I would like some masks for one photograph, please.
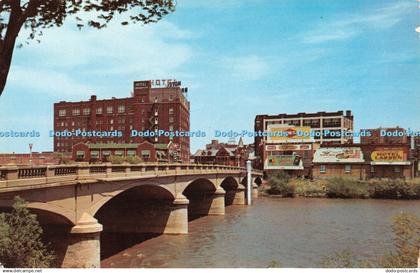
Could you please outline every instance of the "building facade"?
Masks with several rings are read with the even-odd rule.
[[[53,152],[33,152],[32,154],[28,153],[8,153],[0,154],[0,165],[29,165],[31,164],[36,165],[61,164],[61,159],[60,155]]]
[[[256,167],[271,172],[275,172],[281,170],[293,175],[309,177],[311,174],[312,162],[314,153],[319,146],[324,143],[334,143],[341,144],[354,142],[351,133],[353,130],[353,116],[350,110],[345,111],[290,114],[268,115],[257,115],[255,119],[255,124],[254,128],[256,132],[275,133],[276,135],[267,135],[263,136],[257,135],[255,138],[255,147]]]
[[[210,144],[206,144],[205,149],[200,149],[196,151],[193,155],[194,163],[201,164],[215,164],[233,166],[240,166],[245,167],[247,160],[253,160],[254,149],[253,145],[245,145],[241,137],[238,144],[228,143],[222,143],[217,140],[212,140]]]
[[[73,146],[79,143],[100,144],[139,144],[146,141],[152,144],[173,144],[172,154],[167,156],[177,161],[188,162],[190,154],[190,140],[188,135],[182,134],[174,135],[167,132],[190,132],[190,104],[185,95],[188,89],[180,87],[180,82],[167,80],[147,81],[134,81],[132,96],[125,98],[117,98],[98,100],[96,96],[92,95],[89,101],[73,102],[60,102],[54,104],[54,152],[72,152]]]

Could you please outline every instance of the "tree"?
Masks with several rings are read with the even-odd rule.
[[[139,23],[146,24],[156,22],[169,13],[174,11],[175,7],[175,0],[0,0],[0,97],[3,92],[5,87],[11,63],[14,50],[16,46],[16,40],[22,28],[30,30],[28,40],[37,40],[39,43],[39,37],[43,35],[43,30],[48,28],[62,26],[67,16],[71,15],[75,16],[77,27],[80,29],[87,26],[99,29],[106,27],[109,22],[118,15],[126,13],[128,18],[120,23],[124,25]],[[89,16],[91,19],[82,19]]]
[[[10,267],[25,268],[30,267],[32,268],[49,267],[55,258],[48,250],[41,240],[42,229],[35,215],[30,213],[26,206],[26,202],[19,197],[15,197],[13,208],[12,212],[0,214],[0,262],[6,267]]]

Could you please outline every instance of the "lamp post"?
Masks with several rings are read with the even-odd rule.
[[[30,153],[29,163],[32,167],[32,151],[33,145],[31,142],[29,145]]]

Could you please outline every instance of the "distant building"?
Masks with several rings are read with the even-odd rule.
[[[171,151],[174,145],[173,143],[165,144],[153,144],[146,141],[142,143],[131,143],[127,144],[115,143],[104,144],[98,143],[94,144],[90,143],[80,143],[73,146],[72,159],[77,162],[81,161],[93,163],[98,162],[108,162],[110,156],[127,157],[137,157],[144,162],[174,162],[174,158],[170,158]]]
[[[212,140],[211,143],[206,145],[205,149],[200,149],[196,151],[193,155],[194,163],[201,164],[216,164],[234,166],[245,166],[247,160],[254,160],[253,152],[254,154],[254,149],[253,145],[245,145],[241,137],[238,144],[225,143],[221,143],[216,140]]]
[[[59,164],[61,160],[60,156],[53,152],[32,152],[32,162],[31,161],[31,155],[28,153],[10,153],[0,154],[0,165],[27,165],[31,164],[36,165]]]
[[[338,177],[345,177],[363,180],[366,179],[366,171],[364,155],[360,146],[350,145],[339,145],[332,144],[328,147],[322,147],[316,150],[313,160],[313,169],[312,178]]]
[[[381,128],[370,129],[364,129],[360,131],[365,131],[370,133],[360,137],[360,143],[363,144],[408,144],[410,140],[407,134],[407,131],[403,128],[398,127],[390,128]]]
[[[100,100],[93,94],[89,101],[71,102],[62,101],[54,104],[54,131],[60,133],[74,132],[67,136],[54,136],[54,151],[61,152],[72,152],[73,146],[80,143],[101,144],[140,144],[146,141],[155,144],[166,144],[173,143],[173,154],[164,156],[175,159],[175,161],[189,162],[190,150],[190,141],[189,136],[153,135],[162,130],[168,132],[190,132],[190,104],[185,95],[188,89],[180,87],[180,82],[165,80],[157,80],[153,81],[134,81],[132,97]],[[148,132],[141,135],[132,135],[132,132]]]
[[[289,114],[267,115],[257,115],[255,119],[255,124],[254,128],[256,132],[276,133],[276,136],[255,136],[255,146],[256,168],[263,169],[268,173],[273,173],[282,170],[292,175],[310,177],[311,173],[313,154],[320,144],[327,143],[334,143],[338,144],[353,143],[353,136],[347,134],[353,131],[353,116],[350,110],[346,111]]]

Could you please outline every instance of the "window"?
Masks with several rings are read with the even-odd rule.
[[[174,110],[173,108],[169,108],[169,114],[173,114]]]
[[[401,168],[399,166],[395,166],[394,168],[394,172],[396,173],[400,173],[401,172]]]
[[[99,152],[97,151],[91,151],[91,158],[94,159],[98,159],[99,155]]]
[[[325,165],[321,165],[320,168],[320,173],[325,173],[326,171],[326,166]]]
[[[110,119],[110,124],[113,124],[114,120],[113,122],[113,119]]]
[[[112,114],[113,112],[113,107],[112,106],[108,106],[106,112],[107,110],[107,114]]]
[[[169,101],[173,101],[173,96],[171,94],[169,97]]]
[[[345,171],[345,173],[351,173],[352,166],[350,165],[345,165],[344,169]]]
[[[128,156],[136,156],[136,151],[134,150],[128,150],[127,153]]]
[[[60,111],[59,109],[59,116],[61,117],[66,116],[66,110],[65,109],[61,109]]]
[[[102,152],[103,157],[105,157],[105,158],[111,155],[111,151],[107,150],[106,150]]]
[[[142,158],[146,159],[150,158],[150,150],[142,150],[141,153]]]
[[[371,173],[375,173],[375,166],[371,166],[370,171]]]
[[[118,105],[118,113],[124,113],[125,111],[125,106],[124,105],[120,105],[119,107]]]
[[[115,155],[118,156],[124,156],[124,151],[122,150],[117,150],[116,152],[115,150]]]
[[[90,115],[90,111],[91,113],[90,108],[84,108],[83,111],[83,115]]]
[[[72,111],[72,115],[75,116],[79,116],[80,114],[80,109],[73,109]]]
[[[158,98],[156,97],[154,97],[154,102],[157,103],[158,102]]]
[[[169,117],[169,122],[172,123],[174,122],[174,118],[173,117]]]
[[[102,107],[98,107],[96,110],[96,114],[102,114]]]
[[[172,125],[169,126],[169,131],[173,131],[174,130],[174,126]]]
[[[84,159],[85,155],[85,152],[83,151],[77,151],[76,153],[76,157],[79,161],[80,160]]]

